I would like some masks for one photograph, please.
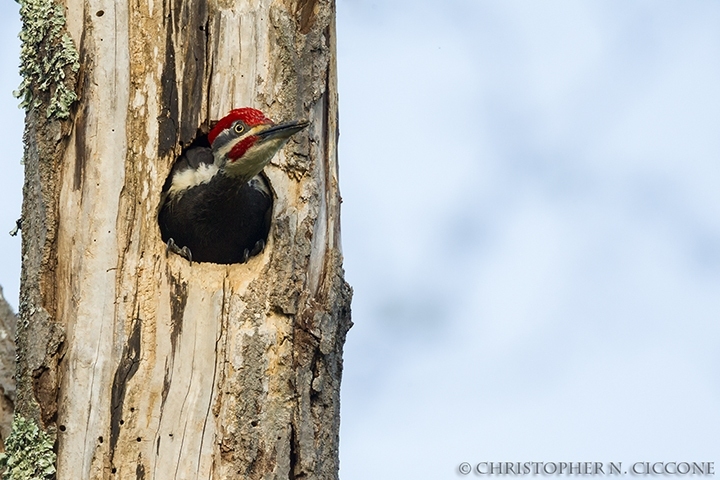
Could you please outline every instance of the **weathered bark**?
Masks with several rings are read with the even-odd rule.
[[[23,267],[20,309],[18,411],[57,435],[58,479],[115,478],[337,478],[340,383],[343,345],[349,322],[350,289],[344,281],[340,254],[334,0],[201,0],[148,2],[65,0],[68,31],[80,51],[79,100],[69,121],[48,119],[40,107],[30,108],[26,123],[26,175],[23,212]],[[157,221],[160,192],[174,159],[199,131],[231,109],[253,105],[275,120],[308,117],[311,127],[295,137],[265,170],[275,196],[269,243],[263,253],[242,265],[191,264],[177,255],[166,256]]]
[[[15,336],[17,319],[12,309],[5,299],[3,293],[1,286],[0,289],[0,451],[4,451],[4,445],[9,435],[14,411],[15,393],[15,377],[16,361]]]

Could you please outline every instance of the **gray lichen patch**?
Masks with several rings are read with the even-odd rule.
[[[0,467],[6,468],[2,478],[12,480],[38,480],[54,478],[56,454],[53,450],[53,440],[50,435],[40,429],[38,425],[33,421],[17,415],[13,423],[12,431],[6,442],[6,451],[0,455]]]
[[[75,83],[75,75],[79,69],[79,54],[65,28],[66,21],[63,7],[52,0],[20,0],[20,14],[23,25],[19,36],[22,42],[20,58],[20,73],[23,79],[15,95],[21,99],[21,107],[28,109],[38,107],[47,102],[46,118],[66,119],[70,114],[70,107],[78,99],[74,89]]]

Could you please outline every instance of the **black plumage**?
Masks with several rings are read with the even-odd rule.
[[[164,189],[165,193],[158,219],[163,241],[180,250],[187,246],[192,261],[224,264],[241,263],[263,250],[270,227],[273,199],[266,181],[261,173],[248,181],[240,181],[236,178],[225,174],[222,168],[208,181],[177,192],[170,191],[174,175],[186,169],[197,169],[204,164],[208,166],[213,164],[213,154],[205,139],[188,148],[175,163]]]
[[[246,107],[232,110],[215,124],[206,135],[200,134],[194,142],[185,149],[174,165],[164,187],[158,220],[163,240],[167,243],[167,249],[194,261],[224,264],[243,263],[264,248],[270,228],[273,198],[267,181],[261,171],[291,137],[310,125],[305,119],[276,124],[257,109]]]

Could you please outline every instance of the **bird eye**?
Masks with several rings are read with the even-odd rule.
[[[243,132],[244,130],[244,125],[241,123],[236,123],[234,127],[235,132],[239,134]]]

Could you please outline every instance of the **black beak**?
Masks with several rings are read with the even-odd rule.
[[[260,132],[256,133],[256,136],[260,138],[261,141],[266,141],[272,139],[286,139],[305,128],[309,125],[309,122],[304,120],[297,121],[292,121],[270,126],[266,129]]]

